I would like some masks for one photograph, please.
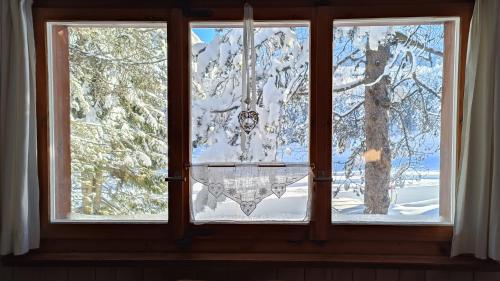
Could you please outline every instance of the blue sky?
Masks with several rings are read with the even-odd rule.
[[[201,40],[205,42],[209,42],[212,41],[216,33],[216,29],[211,27],[208,27],[204,28],[192,28],[192,30]],[[309,28],[307,27],[299,27],[295,29],[298,35],[299,39],[308,39],[309,37]]]
[[[192,30],[201,40],[205,42],[209,42],[214,38],[215,34],[215,29],[213,28],[193,28]]]

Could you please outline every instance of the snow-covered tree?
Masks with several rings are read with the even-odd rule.
[[[256,109],[259,115],[258,125],[244,139],[246,149],[241,149],[242,132],[237,116],[243,110],[241,77],[242,65],[242,28],[225,28],[215,29],[215,37],[209,42],[203,42],[192,32],[192,112],[192,147],[202,151],[195,161],[204,162],[243,162],[282,161],[284,152],[290,154],[293,144],[303,147],[308,144],[309,96],[309,40],[307,28],[279,28],[256,28],[255,33],[257,94]],[[307,153],[298,160],[307,161]]]
[[[167,38],[166,29],[153,27],[138,28],[120,27],[77,27],[69,27],[69,49],[70,71],[72,197],[72,212],[76,213],[98,215],[121,215],[154,214],[165,212],[167,207],[166,193],[167,189],[164,179],[167,167]]]
[[[334,91],[333,134],[334,166],[344,174],[334,182],[334,195],[342,189],[353,189],[359,194],[364,194],[365,213],[374,214],[386,214],[390,203],[389,189],[403,187],[410,174],[422,173],[425,160],[439,152],[439,148],[443,61],[443,24],[430,25],[338,27],[335,31],[334,62]]]

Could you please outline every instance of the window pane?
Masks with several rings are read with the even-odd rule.
[[[257,25],[255,31],[256,65],[256,97],[253,97],[258,118],[253,129],[248,133],[243,132],[238,116],[247,109],[242,97],[242,25],[219,25],[193,24],[191,31],[191,119],[192,163],[197,166],[202,163],[249,164],[248,168],[236,167],[232,170],[227,168],[223,177],[226,181],[230,178],[237,186],[243,179],[256,180],[255,173],[262,175],[270,173],[277,177],[293,177],[301,163],[308,166],[309,155],[309,29],[307,24],[290,25],[281,23],[272,25],[261,24]],[[269,194],[264,190],[269,187],[269,176],[261,183],[253,182],[253,185],[263,184],[264,189],[257,191],[263,199],[258,204],[252,212],[245,213],[243,204],[231,195],[216,197],[206,185],[191,179],[191,196],[192,218],[194,222],[213,221],[241,221],[245,222],[268,221],[305,222],[308,218],[309,187],[307,173],[288,187],[282,193]],[[257,163],[287,163],[287,169],[259,167]],[[191,175],[196,177],[196,171],[192,169]]]
[[[451,118],[443,119],[444,105],[443,96],[453,94],[450,89],[444,90],[445,62],[446,52],[454,52],[445,48],[445,22],[389,24],[385,22],[358,23],[334,23],[333,110],[333,151],[332,218],[334,222],[423,222],[428,223],[448,221],[449,217],[443,218],[444,209],[450,208],[450,194],[440,198],[440,188],[452,189],[441,185],[442,161],[452,166],[450,155],[444,155],[441,149],[441,138],[443,130],[452,126]],[[446,107],[453,107],[453,103],[447,102]],[[453,68],[448,67],[446,71],[453,72]],[[451,133],[447,138],[453,138]]]
[[[70,211],[66,216],[58,219],[81,220],[167,220],[167,185],[164,181],[168,165],[167,147],[167,37],[166,24],[125,24],[87,25],[69,24],[64,28],[59,27],[62,33],[67,32],[67,42],[69,65],[69,106],[70,147],[71,157],[71,188],[70,196],[54,201],[71,200]],[[58,189],[55,196],[62,196],[66,193]],[[58,93],[54,93],[54,101],[60,98]],[[61,204],[56,204],[55,208],[62,208]],[[58,58],[54,57],[52,61],[56,62]],[[52,41],[53,47],[58,43]],[[61,40],[57,37],[52,40]]]

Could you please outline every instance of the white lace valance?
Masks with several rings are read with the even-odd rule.
[[[225,196],[239,204],[242,211],[248,216],[256,209],[258,203],[267,197],[273,195],[279,198],[285,193],[288,186],[296,182],[309,175],[310,169],[310,164],[233,164],[223,163],[225,164],[196,164],[191,166],[190,173],[192,180],[200,183],[207,187],[209,193],[218,199]]]

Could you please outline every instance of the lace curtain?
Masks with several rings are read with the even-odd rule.
[[[270,164],[231,164],[225,163],[220,165],[216,164],[196,164],[191,167],[190,172],[192,180],[200,183],[207,187],[209,193],[217,199],[227,198],[239,204],[243,213],[248,216],[254,211],[259,203],[268,196],[275,196],[280,199],[285,193],[288,186],[295,183],[300,180],[309,175],[310,168],[308,164],[286,164],[282,165]]]

